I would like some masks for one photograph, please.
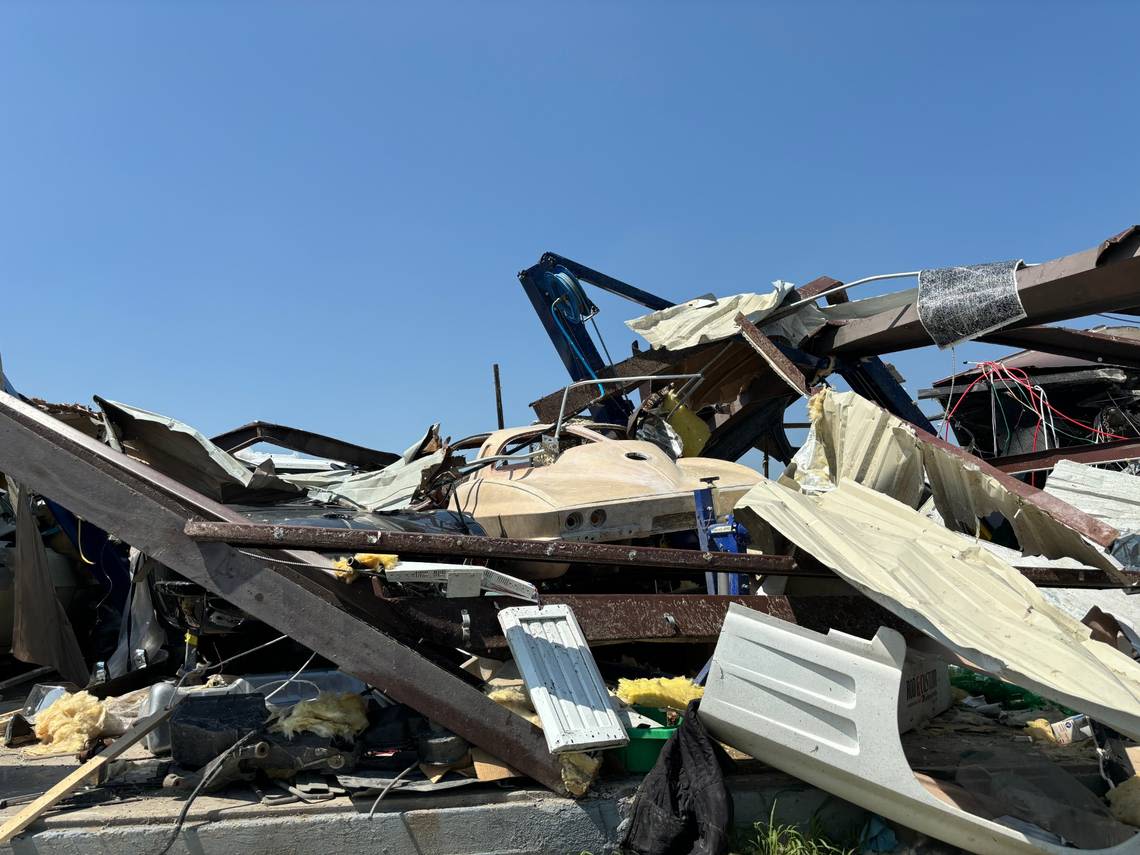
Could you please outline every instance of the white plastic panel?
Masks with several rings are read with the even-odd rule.
[[[476,565],[430,562],[414,562],[402,561],[397,566],[386,570],[385,574],[392,582],[416,582],[446,585],[446,597],[478,597],[482,591],[508,595],[533,602],[538,602],[537,590],[533,584],[498,571]]]
[[[612,705],[611,700],[586,641],[569,606],[563,605],[539,606],[501,609],[498,618],[533,705],[541,721],[548,745],[552,753],[618,746],[628,744],[628,735]]]
[[[1119,855],[1140,853],[1140,834],[1110,849],[1082,850],[1063,848],[1029,837],[1009,827],[974,816],[934,797],[918,782],[904,756],[898,735],[897,706],[906,646],[901,634],[883,627],[870,642],[833,631],[824,635],[733,604],[729,608],[713,659],[699,713],[708,731],[717,739],[795,777],[899,823],[970,851],[987,855],[1041,852],[1060,854],[1081,851]]]

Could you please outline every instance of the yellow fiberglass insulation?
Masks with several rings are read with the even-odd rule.
[[[704,688],[681,676],[670,678],[636,679],[620,679],[618,683],[617,695],[625,704],[657,708],[685,709],[690,701],[703,697]]]
[[[101,734],[106,718],[106,706],[86,691],[65,695],[36,716],[35,735],[41,744],[28,749],[28,754],[62,754],[79,752]]]
[[[576,797],[584,796],[596,777],[601,767],[602,760],[601,756],[593,756],[584,752],[570,752],[559,755],[561,767],[560,772],[563,783],[569,793]]]
[[[808,415],[811,422],[817,421],[823,415],[823,409],[824,395],[820,393],[809,398],[808,405]]]
[[[337,579],[347,584],[353,582],[359,574],[357,570],[352,565],[348,558],[341,558],[335,560],[332,565]]]
[[[369,570],[386,569],[390,569],[396,566],[399,562],[398,556],[391,554],[367,553],[358,553],[354,555],[355,563]]]
[[[1140,777],[1132,777],[1108,792],[1107,796],[1110,806],[1110,812],[1115,819],[1133,826],[1140,826]]]
[[[337,737],[350,741],[368,726],[365,701],[361,696],[351,693],[322,693],[316,699],[302,701],[293,706],[284,715],[279,715],[270,727],[271,732],[281,733],[290,738],[301,732],[313,733],[326,738]]]
[[[502,688],[495,689],[487,693],[488,698],[537,726],[541,727],[541,722],[536,713],[525,689],[520,686],[510,686]]]
[[[375,553],[357,553],[351,558],[340,558],[335,560],[332,566],[338,579],[346,583],[351,583],[356,579],[361,569],[373,571],[395,567],[399,562],[398,555]]]

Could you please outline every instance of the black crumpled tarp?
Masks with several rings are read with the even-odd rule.
[[[698,716],[699,701],[692,701],[689,705],[682,723],[663,748],[656,764],[642,782],[635,797],[629,824],[622,845],[625,851],[639,855],[721,855],[728,851],[730,833],[733,823],[733,804],[722,773],[729,760],[722,747],[710,738]]]
[[[83,653],[65,609],[57,597],[45,547],[33,511],[28,491],[9,480],[9,496],[16,508],[16,541],[12,572],[14,576],[12,654],[18,660],[31,664],[53,667],[63,678],[80,686],[86,686],[90,677]]]

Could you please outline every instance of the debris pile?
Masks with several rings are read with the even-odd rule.
[[[606,780],[645,776],[620,833],[629,852],[726,851],[733,831],[733,776],[752,763],[777,769],[868,811],[865,846],[896,840],[887,822],[975,852],[1140,851],[1140,643],[1131,593],[1140,588],[1140,334],[1134,326],[1085,330],[1047,324],[1103,312],[1140,312],[1140,228],[1132,228],[1085,252],[1040,264],[1006,262],[812,283],[675,304],[553,253],[518,275],[572,381],[532,403],[536,423],[486,432],[453,440],[434,422],[402,453],[383,451],[284,425],[256,421],[211,438],[179,420],[97,396],[92,408],[23,397],[7,376],[0,397],[0,567],[9,582],[0,601],[0,637],[18,700],[5,716],[7,758],[76,757],[77,769],[41,797],[8,808],[0,834],[4,844],[77,795],[120,788],[128,773],[139,797],[252,791],[263,806],[353,800],[373,815],[392,794],[540,784],[559,794],[587,798]],[[927,416],[881,355],[972,340],[1023,349],[939,381],[917,396],[943,409]],[[599,287],[649,310],[627,325],[649,345],[616,362],[588,330],[597,311],[583,285]],[[857,285],[916,275],[917,287],[853,301]],[[802,401],[811,418],[798,449],[788,439],[786,410]],[[185,808],[166,846],[178,842]]]

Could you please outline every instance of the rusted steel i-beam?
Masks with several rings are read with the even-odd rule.
[[[694,572],[716,571],[758,574],[783,574],[795,571],[792,560],[786,556],[715,552],[570,541],[539,541],[466,535],[454,535],[244,523],[236,524],[192,520],[185,525],[185,534],[198,542],[220,542],[249,546],[354,551],[368,550],[421,555],[436,555],[467,558],[497,558],[527,561],[582,563],[679,570]]]
[[[735,603],[821,632],[833,628],[869,639],[882,626],[890,626],[913,638],[922,634],[870,600],[858,595],[834,596],[725,596],[686,594],[635,595],[545,595],[542,604],[569,604],[587,640],[592,646],[633,642],[687,643],[716,642],[730,603]],[[437,640],[470,649],[493,650],[507,646],[497,619],[498,610],[515,602],[495,597],[475,598],[404,598],[385,601],[393,616]]]
[[[1093,248],[1017,271],[1017,289],[1028,317],[1004,329],[1044,324],[1094,313],[1126,309],[1140,304],[1140,227],[1133,226]],[[842,327],[825,329],[809,349],[816,353],[849,356],[875,355],[929,345],[933,342],[918,317],[916,302],[867,317],[849,320]]]
[[[254,556],[222,543],[198,544],[182,531],[194,514],[228,522],[241,519],[231,511],[65,425],[11,395],[0,393],[0,471],[120,538],[241,609],[336,663],[339,667],[428,716],[523,773],[558,792],[564,792],[558,758],[550,754],[541,731],[409,647],[343,609],[331,587],[338,584],[321,573],[273,561],[274,555]]]
[[[187,536],[201,543],[222,542],[241,546],[302,548],[341,551],[383,551],[406,555],[431,555],[457,559],[508,559],[516,561],[552,561],[638,567],[660,573],[736,572],[758,575],[779,575],[832,579],[835,573],[807,555],[795,560],[788,556],[726,553],[565,541],[534,541],[461,535],[449,535],[243,523],[227,523],[192,520],[184,525]],[[1102,571],[1053,570],[1046,574],[1022,569],[1022,573],[1042,586],[1118,587],[1122,586]],[[646,604],[653,600],[645,595],[620,595],[641,598]],[[564,600],[544,598],[544,602],[560,602]]]
[[[1140,459],[1140,439],[1127,439],[1065,448],[1056,448],[1034,452],[990,459],[989,463],[997,469],[1010,475],[1048,470],[1053,468],[1060,460],[1071,460],[1075,462],[1092,465]]]
[[[979,341],[1010,346],[1085,360],[1103,365],[1140,369],[1140,341],[1106,332],[1098,332],[1061,327],[1034,326],[1015,329],[1005,329],[979,337]]]
[[[807,380],[802,371],[784,355],[766,335],[742,313],[738,313],[734,321],[740,329],[744,339],[760,356],[772,371],[788,384],[790,388],[799,395],[807,397],[811,394]]]

